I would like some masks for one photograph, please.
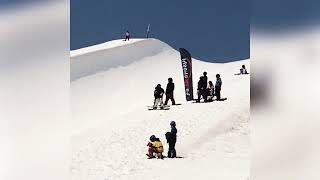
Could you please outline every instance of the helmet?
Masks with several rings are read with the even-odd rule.
[[[176,126],[176,125],[175,121],[171,121],[170,125],[172,126]]]
[[[161,84],[158,84],[157,87],[161,87]]]
[[[172,82],[174,80],[172,78],[168,78],[168,82]]]
[[[153,140],[157,137],[154,135],[153,135],[151,136],[150,137],[150,141],[155,141]]]
[[[207,72],[203,72],[203,75],[206,76],[207,74]]]
[[[220,74],[216,74],[216,77],[219,78],[220,76]]]

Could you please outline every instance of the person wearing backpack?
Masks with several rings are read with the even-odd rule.
[[[165,135],[167,140],[167,142],[169,145],[168,154],[168,158],[174,158],[176,157],[176,153],[175,146],[177,138],[177,132],[176,125],[175,121],[173,121],[170,123],[171,129],[171,131],[166,133]]]

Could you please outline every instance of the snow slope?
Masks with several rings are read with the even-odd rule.
[[[77,180],[152,179],[196,179],[245,180],[249,177],[250,157],[249,132],[250,97],[250,75],[235,76],[242,64],[245,64],[250,71],[250,60],[221,64],[209,63],[193,59],[194,87],[203,71],[208,71],[208,79],[214,82],[216,73],[220,73],[223,81],[222,96],[228,98],[227,101],[196,104],[185,101],[183,79],[179,52],[159,40],[153,39],[140,39],[127,42],[117,40],[71,52],[71,117],[73,125],[71,171],[72,179]],[[168,146],[166,143],[164,134],[171,129],[169,123],[173,120],[177,122],[178,138],[176,146],[178,156],[182,156],[182,159],[147,160],[146,155],[148,139],[153,133],[163,141],[166,154]],[[168,111],[147,111],[147,105],[153,104],[153,92],[155,85],[159,83],[165,88],[168,77],[173,77],[176,86],[175,95],[176,102],[183,104],[179,106],[174,106]]]

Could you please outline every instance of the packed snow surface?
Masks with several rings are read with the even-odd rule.
[[[235,75],[244,63],[250,72],[250,60],[245,60],[222,64],[205,62],[193,59],[193,83],[195,88],[199,78],[205,70],[208,74],[208,80],[215,82],[215,74],[220,73],[223,82],[221,94],[228,100],[208,103],[198,103],[186,102],[185,98],[180,53],[165,43],[155,39],[138,39],[129,41],[117,40],[71,52],[71,116],[73,128],[71,160],[70,168],[72,180],[140,180],[144,179],[157,180],[177,179],[218,180],[245,180],[249,179],[250,157],[249,128],[250,106],[250,75]],[[166,156],[168,146],[164,134],[171,129],[169,124],[172,120],[176,121],[178,131],[176,148],[178,156],[183,158],[167,159],[147,159],[147,144],[150,136],[154,134],[163,142]],[[175,101],[183,105],[177,106],[172,106],[166,111],[149,111],[147,106],[153,105],[153,91],[156,84],[161,84],[164,90],[169,77],[173,78],[175,85]]]

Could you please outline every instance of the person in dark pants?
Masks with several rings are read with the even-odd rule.
[[[168,78],[168,83],[167,85],[165,95],[166,93],[166,99],[164,105],[167,105],[168,101],[171,100],[173,106],[174,104],[175,106],[174,94],[173,96],[174,89],[174,85],[173,80],[172,78]]]
[[[205,81],[204,76],[201,76],[198,82],[198,86],[197,90],[198,98],[196,102],[200,102],[201,95],[205,100],[206,98],[205,92],[206,90],[205,85]]]
[[[130,32],[128,31],[126,31],[125,36],[125,41],[128,40],[129,42],[130,38]]]
[[[204,82],[203,86],[204,84],[204,89],[208,89],[207,88],[208,81],[207,72],[203,72],[203,82],[204,80],[203,84]]]
[[[248,74],[247,70],[246,69],[245,65],[242,65],[242,68],[240,70],[240,74]]]
[[[168,132],[164,135],[166,135],[167,142],[169,143],[168,158],[175,158],[176,156],[175,144],[176,144],[177,137],[176,133],[177,134],[176,124],[175,121],[172,121],[170,124],[171,128],[171,132]]]
[[[216,74],[216,79],[215,90],[215,94],[217,98],[216,100],[219,100],[217,101],[221,100],[221,96],[220,92],[221,92],[222,81],[219,74]]]

